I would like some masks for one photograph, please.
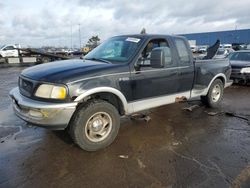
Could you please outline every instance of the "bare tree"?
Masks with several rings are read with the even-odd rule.
[[[146,34],[146,30],[147,29],[143,28],[140,33],[141,34]]]

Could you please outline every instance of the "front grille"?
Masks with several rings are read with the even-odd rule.
[[[19,77],[19,89],[21,94],[28,97],[31,97],[33,92],[34,87],[34,83],[33,85],[32,81],[29,80],[22,77]]]
[[[235,68],[232,69],[232,74],[242,74],[240,73],[241,69]]]

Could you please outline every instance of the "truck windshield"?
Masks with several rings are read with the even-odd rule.
[[[133,56],[140,45],[142,41],[140,38],[139,38],[121,36],[119,37],[114,37],[106,41],[97,47],[85,56],[85,59],[90,60],[96,60],[100,59],[116,63],[128,62],[129,59]]]
[[[237,53],[232,53],[232,56],[231,54],[229,58],[230,60],[243,61],[250,61],[250,52],[235,52]]]

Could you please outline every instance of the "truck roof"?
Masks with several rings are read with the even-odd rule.
[[[125,37],[131,37],[145,39],[158,38],[162,38],[160,37],[165,38],[183,38],[181,39],[185,38],[185,37],[173,35],[169,35],[157,34],[130,34],[128,35],[118,35],[114,37],[116,37],[120,36]]]

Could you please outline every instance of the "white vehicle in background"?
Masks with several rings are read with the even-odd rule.
[[[197,46],[190,46],[192,52],[195,53],[199,50],[198,49]]]
[[[212,58],[215,59],[220,59],[227,58],[230,53],[234,52],[234,50],[230,48],[219,48],[216,53],[214,57]]]
[[[207,51],[207,46],[201,46],[198,48],[198,52],[201,53],[206,53]]]
[[[20,45],[3,45],[0,49],[0,57],[17,57],[19,56],[17,48],[20,48]]]
[[[223,44],[223,48],[228,49],[232,49],[232,44]]]

